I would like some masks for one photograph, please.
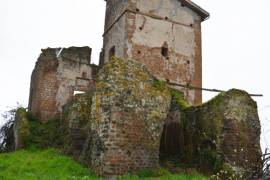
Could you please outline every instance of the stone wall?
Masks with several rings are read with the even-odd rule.
[[[64,151],[87,165],[97,173],[104,176],[117,175],[123,174],[129,172],[134,172],[148,168],[155,168],[159,166],[159,146],[162,129],[167,112],[168,112],[171,98],[169,89],[164,86],[160,86],[160,82],[151,75],[144,66],[135,61],[125,60],[114,57],[111,61],[103,66],[98,75],[96,86],[96,90],[94,94],[88,93],[81,95],[76,95],[73,101],[72,101],[65,106],[63,114],[63,122],[65,126]]]
[[[84,94],[78,94],[74,96],[73,100],[64,106],[63,111],[63,116],[62,114],[63,120],[64,142],[64,146],[63,148],[65,153],[72,156],[76,159],[83,159],[83,153],[84,145],[86,141],[88,136],[89,128],[91,122],[91,118],[90,116],[91,112],[91,108],[93,93],[86,93]]]
[[[93,94],[89,93],[78,96],[68,105],[64,115],[64,122],[67,126],[67,132],[65,148],[67,152],[86,164],[97,173],[104,176],[118,175],[150,168],[155,168],[161,165],[172,164],[171,159],[183,168],[192,168],[209,175],[215,174],[222,179],[236,178],[240,179],[253,177],[254,173],[262,170],[261,153],[259,144],[260,132],[260,124],[256,104],[246,92],[234,89],[220,94],[209,102],[196,106],[190,106],[185,100],[182,92],[167,87],[165,83],[154,78],[143,65],[136,61],[119,59],[114,57],[107,63],[103,67],[99,72],[96,84],[96,90]]]
[[[107,2],[104,41],[104,62],[108,61],[110,57],[110,52],[114,47],[114,55],[125,58],[133,59],[145,64],[149,71],[161,80],[169,81],[173,83],[188,84],[198,87],[202,87],[202,72],[201,65],[202,61],[201,52],[201,17],[187,7],[183,6],[180,1],[176,0],[167,1],[161,0],[151,0],[147,1],[143,0],[131,0],[123,2],[112,0]],[[194,104],[201,103],[202,99],[201,91],[190,90],[174,87],[184,92],[185,96],[189,103]]]
[[[90,64],[91,60],[91,49],[88,47],[71,47],[69,48],[53,48],[43,49],[34,69],[31,78],[31,82],[29,102],[29,109],[38,119],[42,120],[48,120],[59,116],[62,110],[62,106],[72,99],[74,91],[89,91],[93,90],[95,86],[94,81],[95,76],[98,70],[98,67]]]
[[[126,173],[130,171],[136,172],[136,171],[148,168],[154,168],[159,166],[159,150],[160,138],[164,120],[169,109],[170,101],[170,94],[167,88],[163,89],[155,85],[156,79],[150,74],[149,74],[145,67],[135,61],[131,61],[114,58],[102,68],[98,76],[96,90],[92,101],[89,137],[84,149],[84,159],[87,159],[88,165],[99,174],[104,175],[118,175]]]
[[[234,89],[225,93],[221,93],[216,97],[208,102],[199,106],[195,106],[183,108],[176,101],[172,101],[172,105],[165,122],[163,134],[161,140],[161,153],[163,160],[171,156],[174,160],[188,165],[206,173],[213,174],[222,179],[228,179],[232,178],[241,179],[251,179],[256,173],[261,171],[262,167],[260,144],[260,123],[256,104],[246,92]]]

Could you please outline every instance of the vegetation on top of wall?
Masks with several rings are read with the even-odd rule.
[[[154,87],[157,88],[157,89],[162,91],[166,89],[167,87],[166,83],[163,81],[156,79],[154,81]]]
[[[190,107],[190,106],[186,100],[185,101],[184,93],[175,89],[170,89],[171,94],[172,98],[176,101],[176,103],[182,110],[187,108]]]
[[[184,109],[190,107],[190,106],[186,100],[185,101],[184,93],[178,90],[171,88],[169,88],[165,81],[160,81],[162,80],[155,79],[154,83],[154,87],[158,89],[159,90],[163,91],[167,89],[169,89],[173,100],[175,100],[177,105],[178,105],[180,109]]]

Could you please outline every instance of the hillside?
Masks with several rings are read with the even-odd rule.
[[[34,149],[30,150],[23,150],[12,153],[6,153],[0,154],[0,179],[7,179],[14,180],[18,179],[31,180],[42,179],[40,180],[55,179],[77,179],[89,180],[96,179],[103,179],[96,176],[86,168],[81,165],[70,158],[61,154],[60,152],[54,149],[42,150],[37,150]],[[165,170],[163,169],[156,172],[143,171],[136,175],[126,175],[116,178],[122,180],[130,179],[134,180],[139,179],[150,179],[171,180],[175,179],[182,180],[205,180],[208,178],[198,175],[175,175],[171,174]],[[162,177],[156,177],[160,175]],[[154,178],[150,176],[156,176]]]

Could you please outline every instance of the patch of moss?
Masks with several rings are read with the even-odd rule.
[[[75,113],[78,117],[73,121],[78,121],[78,122],[80,126],[84,126],[89,122],[89,118],[91,111],[92,100],[93,94],[91,93],[84,93],[86,94],[81,94],[75,95],[75,96],[72,102],[71,102],[67,105],[64,108],[64,114],[65,118],[70,115]],[[67,122],[65,123],[69,123],[71,122]]]
[[[161,91],[164,91],[167,87],[165,82],[157,79],[155,79],[153,84],[155,88],[156,88]]]
[[[190,106],[186,100],[185,100],[183,92],[179,91],[175,89],[170,89],[170,92],[173,99],[175,99],[175,100],[177,104],[180,108],[181,109],[185,109],[189,107],[190,107]]]

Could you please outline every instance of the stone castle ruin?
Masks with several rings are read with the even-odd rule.
[[[150,1],[120,0],[107,0],[103,50],[101,51],[100,66],[109,61],[110,57],[115,56],[127,59],[133,59],[138,61],[145,65],[152,74],[161,80],[168,81],[175,83],[188,84],[197,87],[202,87],[202,64],[201,41],[201,22],[209,17],[209,13],[190,1],[169,0],[161,1],[154,0]],[[98,67],[90,64],[91,56],[91,49],[86,47],[78,48],[73,47],[68,49],[64,49],[60,48],[43,50],[41,55],[32,74],[29,105],[29,109],[40,119],[49,119],[60,113],[63,105],[70,101],[75,90],[81,90],[85,91],[93,89],[94,80]],[[199,104],[202,100],[202,95],[201,91],[186,89],[175,87],[184,92],[187,101],[192,104]]]
[[[41,54],[32,73],[30,89],[29,108],[33,115],[38,118],[45,121],[60,116],[63,106],[72,99],[75,91],[90,91],[95,89],[95,84],[94,80],[98,70],[98,66],[91,64],[91,49],[88,47],[72,47],[70,48],[53,48],[43,49]]]
[[[261,154],[259,143],[260,127],[256,104],[246,92],[234,89],[219,95],[209,102],[202,104],[202,94],[201,90],[168,85],[168,83],[189,85],[195,87],[202,87],[202,64],[201,23],[209,17],[209,13],[204,10],[190,0],[107,0],[103,48],[100,54],[100,62],[99,66],[91,64],[91,49],[87,47],[53,48],[43,49],[32,74],[29,102],[29,113],[43,125],[57,120],[61,123],[55,134],[63,131],[61,148],[69,155],[86,164],[98,174],[106,176],[117,175],[149,168],[157,168],[172,157],[176,160],[206,173],[219,174],[221,178],[226,179],[233,176],[240,177],[249,177],[262,167]],[[15,149],[25,147],[24,143],[28,141],[32,130],[24,131],[20,128],[24,121],[28,122],[26,114],[17,113],[15,125]],[[73,95],[75,91],[83,91],[85,94]],[[42,132],[35,135],[42,136]]]

